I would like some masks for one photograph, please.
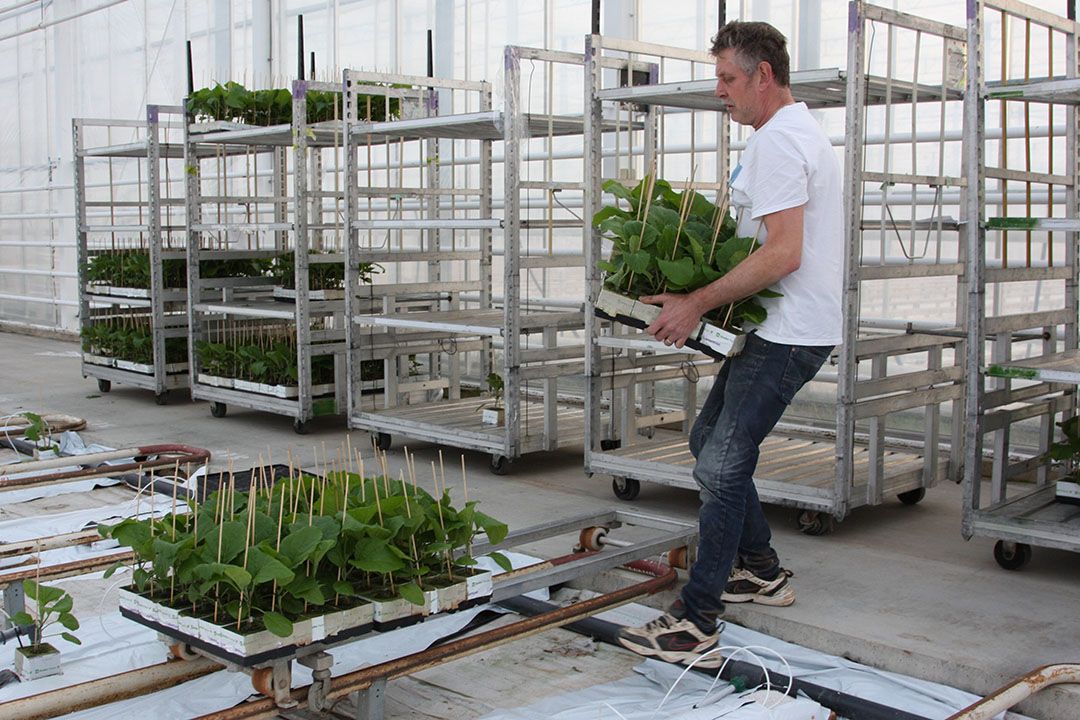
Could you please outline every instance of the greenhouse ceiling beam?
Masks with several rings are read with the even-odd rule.
[[[5,35],[0,36],[0,42],[63,23],[75,19],[104,10],[116,5],[127,2],[129,0],[111,0],[101,5],[48,21],[42,21],[30,27]]]

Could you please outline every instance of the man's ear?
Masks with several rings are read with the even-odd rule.
[[[760,76],[761,84],[766,86],[774,83],[775,79],[775,75],[770,63],[766,61],[760,61],[756,70]]]

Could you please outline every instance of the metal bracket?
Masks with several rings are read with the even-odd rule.
[[[356,720],[383,720],[385,707],[385,693],[387,681],[385,678],[378,678],[369,687],[350,694],[350,699],[353,703],[353,712],[352,717]]]
[[[4,616],[0,628],[6,629],[13,624],[10,619],[17,613],[24,611],[25,607],[25,597],[22,582],[15,582],[5,586],[2,591]]]

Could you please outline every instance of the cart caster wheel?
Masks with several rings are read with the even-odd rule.
[[[225,403],[215,402],[211,402],[210,409],[211,415],[216,418],[225,418],[227,411],[227,406]]]
[[[926,495],[926,488],[914,488],[916,489],[901,493],[895,498],[906,505],[918,505]]]
[[[299,419],[293,419],[293,428],[295,433],[299,435],[303,435],[307,434],[308,430],[307,422]]]
[[[251,686],[256,692],[271,698],[274,697],[274,668],[263,667],[252,671],[251,676]]]
[[[508,471],[510,463],[509,459],[501,455],[493,455],[490,461],[489,468],[492,473],[500,476],[505,475]]]
[[[1010,542],[1001,540],[995,544],[993,552],[994,558],[1001,567],[1008,570],[1017,570],[1021,568],[1030,561],[1032,554],[1031,546],[1027,544]]]
[[[98,390],[103,393],[107,393],[111,391],[111,381],[106,379],[98,379],[97,382]]]
[[[822,536],[830,534],[835,531],[837,523],[834,517],[826,513],[814,511],[801,511],[798,515],[797,519],[800,532],[807,535],[814,536]]]
[[[582,529],[579,535],[579,549],[590,551],[600,551],[605,545],[605,538],[608,533],[608,529],[603,527],[595,526]]]
[[[667,564],[672,567],[685,570],[689,570],[689,564],[688,549],[684,546],[667,551]]]
[[[373,444],[376,449],[384,452],[390,449],[392,442],[392,438],[390,434],[380,432],[373,436]]]
[[[634,479],[617,476],[612,479],[612,488],[616,497],[625,501],[632,501],[639,495],[640,489],[640,482]]]
[[[160,406],[168,405],[168,392],[166,391],[164,392],[155,394],[155,403]]]

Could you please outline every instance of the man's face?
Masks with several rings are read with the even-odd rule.
[[[717,83],[715,94],[725,104],[732,119],[739,123],[753,125],[760,112],[760,73],[747,74],[743,68],[735,61],[736,51],[730,48],[721,51],[716,60],[716,73]]]

